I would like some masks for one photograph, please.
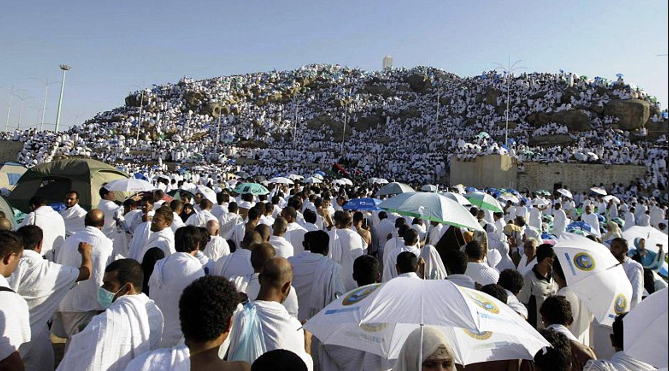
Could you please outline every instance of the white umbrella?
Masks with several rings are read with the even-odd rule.
[[[569,190],[563,188],[559,189],[556,191],[565,197],[570,198],[570,199],[574,197],[573,196],[572,194]]]
[[[607,203],[612,200],[613,202],[614,203],[619,205],[621,203],[620,199],[615,196],[611,195],[607,195],[608,196],[601,197],[603,198],[601,199]]]
[[[436,192],[438,189],[438,187],[434,185],[431,185],[427,184],[429,185],[424,185],[421,187],[421,191],[428,192]]]
[[[291,185],[295,183],[292,180],[285,177],[275,177],[269,180],[270,183],[284,184],[288,184]]]
[[[626,354],[636,359],[650,364],[656,367],[660,368],[668,366],[668,358],[667,349],[669,345],[668,338],[667,327],[669,326],[667,305],[669,289],[665,288],[653,294],[645,299],[634,308],[630,312],[623,320],[624,334],[624,349]]]
[[[341,178],[333,181],[333,184],[342,185],[347,185],[352,186],[353,184],[351,180],[346,178]]]
[[[532,203],[535,206],[548,206],[549,204],[547,201],[541,198],[538,197],[534,199]]]
[[[321,183],[323,182],[319,179],[314,177],[308,177],[302,181],[302,183],[309,184]]]
[[[322,175],[318,174],[314,174],[313,177],[318,179],[320,180],[324,180],[324,177]]]
[[[104,185],[107,190],[115,192],[141,192],[152,191],[157,188],[147,181],[141,179],[131,178],[126,179],[120,179],[114,180]]]
[[[304,177],[300,175],[294,174],[290,174],[286,177],[294,181],[296,180],[300,180],[304,179]]]
[[[492,195],[482,192],[471,192],[464,196],[471,202],[472,205],[479,207],[477,208],[488,210],[494,212],[503,212],[503,208],[499,203]]]
[[[518,204],[520,201],[517,196],[514,195],[510,193],[505,193],[499,197],[500,200],[505,201],[509,201],[513,203],[514,204]]]
[[[627,240],[631,250],[636,249],[635,244],[635,240],[638,238],[642,238],[646,240],[645,245],[646,249],[655,253],[659,252],[658,244],[664,246],[663,253],[667,253],[667,244],[668,240],[667,235],[655,228],[650,226],[634,226],[623,231],[622,236],[625,240]]]
[[[443,194],[446,197],[456,201],[457,202],[461,205],[464,206],[471,206],[471,202],[465,198],[465,197],[458,193],[451,192],[447,192]]]
[[[199,193],[203,194],[204,197],[210,201],[215,204],[217,204],[217,201],[216,192],[212,190],[212,189],[202,185],[197,185],[195,189],[195,194]]]
[[[630,307],[630,301],[632,297],[632,286],[623,268],[613,256],[607,247],[582,236],[565,232],[553,247],[564,273],[568,285],[592,313],[600,324],[611,326],[617,315],[627,312]]]
[[[408,335],[423,324],[419,318],[393,317],[387,322],[366,322],[365,317],[379,309],[375,302],[383,302],[383,310],[392,317],[392,310],[403,309],[418,314],[425,308],[435,308],[439,314],[425,316],[427,322],[435,322],[451,342],[456,363],[464,365],[487,361],[509,359],[532,359],[533,355],[548,344],[535,330],[502,303],[484,293],[460,288],[446,280],[421,280],[398,278],[382,285],[369,285],[354,290],[330,304],[305,324],[305,328],[326,344],[334,344],[377,354],[388,359],[395,359]],[[411,298],[405,301],[397,292],[406,290],[412,293]],[[385,300],[402,301],[396,305],[411,305],[407,308],[399,308]],[[493,318],[493,320],[481,320],[481,318]],[[433,295],[438,291],[443,295]]]
[[[599,195],[606,196],[607,194],[606,190],[604,188],[600,187],[591,187],[590,190],[594,193]]]
[[[447,224],[481,231],[483,230],[479,222],[473,217],[469,211],[462,206],[456,201],[436,193],[422,192],[408,192],[395,196],[384,201],[378,206],[380,208],[406,216],[419,217],[425,220],[438,222]]]
[[[403,193],[408,192],[416,192],[413,188],[403,183],[396,182],[392,182],[385,185],[377,192],[377,196],[394,195]]]
[[[389,183],[387,179],[373,177],[369,179],[369,183],[376,184],[387,184]]]

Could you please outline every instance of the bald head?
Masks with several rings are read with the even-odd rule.
[[[260,234],[263,242],[268,242],[270,238],[272,233],[271,229],[268,225],[264,224],[258,224],[255,228],[254,230]]]
[[[93,209],[87,213],[85,217],[85,226],[90,226],[98,228],[102,228],[104,224],[105,220],[104,219],[104,212],[98,209]]]
[[[273,234],[276,236],[282,236],[286,233],[288,224],[288,222],[285,218],[281,217],[278,217],[275,221],[273,225]]]
[[[253,246],[252,249],[251,259],[251,263],[254,269],[254,272],[258,273],[262,272],[265,265],[268,261],[276,256],[276,252],[273,246],[268,243],[261,243]]]
[[[263,268],[263,270],[260,276],[261,289],[268,289],[273,291],[282,290],[287,284],[289,290],[293,275],[293,270],[291,264],[287,259],[280,257],[274,257],[266,262]]]
[[[3,217],[1,218],[0,219],[0,231],[7,231],[11,230],[12,226],[12,225],[9,219]]]
[[[212,220],[214,219],[210,220],[206,223],[206,228],[209,234],[209,235],[214,236],[219,234],[219,222],[216,220]]]

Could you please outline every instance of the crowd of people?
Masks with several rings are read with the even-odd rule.
[[[454,370],[465,365],[457,364],[453,342],[441,329],[428,326],[409,335],[396,359],[328,343],[306,331],[302,326],[328,306],[357,288],[397,280],[445,280],[458,287],[475,290],[498,300],[527,322],[550,344],[531,359],[500,359],[466,365],[466,369],[499,370],[653,370],[657,367],[625,354],[622,312],[609,327],[598,322],[580,297],[569,286],[553,246],[561,236],[577,232],[605,246],[622,266],[633,290],[627,310],[633,310],[645,297],[667,288],[666,271],[662,274],[666,245],[653,250],[642,237],[629,242],[622,234],[634,226],[652,228],[667,235],[667,207],[655,199],[630,196],[618,200],[592,194],[519,194],[519,202],[508,201],[498,213],[471,205],[465,206],[482,227],[477,231],[373,208],[356,210],[346,205],[354,199],[376,196],[380,186],[366,182],[345,185],[326,182],[318,184],[269,184],[268,191],[254,194],[220,188],[214,197],[175,175],[173,181],[156,181],[157,190],[118,202],[114,193],[101,187],[98,207],[87,211],[78,206],[79,194],[70,191],[65,197],[65,208],[58,212],[37,196],[30,200],[31,213],[16,227],[0,214],[0,332],[0,368],[38,370],[60,370],[304,370],[343,371],[420,370]],[[55,359],[50,334],[67,340],[63,360]],[[177,190],[172,199],[164,196],[168,186]],[[209,178],[192,180],[206,187]],[[608,193],[624,192],[624,187],[614,187]]]
[[[276,174],[304,173],[339,160],[347,161],[367,177],[382,177],[415,184],[434,183],[444,178],[452,161],[468,161],[485,154],[508,154],[517,159],[520,166],[525,162],[584,162],[639,165],[648,167],[647,176],[636,185],[646,191],[667,190],[667,179],[661,165],[667,158],[666,136],[650,140],[644,127],[631,132],[615,129],[619,118],[602,113],[604,105],[612,99],[641,99],[651,104],[651,122],[667,121],[658,103],[644,91],[622,80],[592,79],[570,73],[524,73],[510,76],[494,71],[463,78],[427,67],[369,72],[337,65],[308,65],[296,70],[230,76],[197,81],[185,78],[178,83],[152,87],[129,95],[128,105],[100,113],[93,118],[62,133],[28,130],[0,134],[1,139],[19,140],[25,143],[18,161],[30,167],[63,156],[96,157],[106,162],[145,172],[157,163],[172,162],[187,165],[215,165],[221,170],[234,170],[238,166],[247,174],[269,176]],[[536,123],[531,116],[576,109],[583,110],[590,121],[591,130],[571,131],[563,122]],[[530,142],[532,138],[555,134],[568,135],[570,144],[551,145]],[[504,144],[507,97],[509,101],[509,142]],[[410,83],[417,75],[426,85],[415,87]]]

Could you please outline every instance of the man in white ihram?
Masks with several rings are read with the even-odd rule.
[[[43,230],[44,236],[42,251],[42,255],[50,261],[54,261],[56,255],[61,247],[65,238],[65,224],[60,214],[47,205],[46,200],[37,196],[30,198],[29,204],[32,211],[27,215],[19,227],[30,225],[35,225],[39,227]]]
[[[60,214],[64,220],[66,233],[66,238],[77,232],[85,228],[84,219],[87,212],[79,204],[79,194],[75,191],[71,191],[66,194],[65,203],[66,208],[60,211]]]
[[[73,335],[81,331],[91,320],[95,316],[105,309],[97,301],[98,288],[102,285],[105,268],[111,260],[113,245],[112,241],[103,234],[101,230],[105,222],[102,210],[94,209],[87,213],[85,221],[85,229],[68,238],[63,245],[56,262],[63,265],[74,267],[80,267],[82,262],[79,245],[82,241],[93,246],[91,257],[93,270],[90,279],[79,283],[67,293],[61,302],[54,316],[54,323],[50,331],[56,335],[70,339]]]
[[[328,256],[342,267],[341,277],[347,292],[356,288],[356,284],[352,277],[353,271],[353,263],[357,257],[363,255],[363,242],[361,236],[356,232],[350,229],[352,222],[352,218],[349,212],[342,212],[336,222],[336,227],[333,227],[329,234],[330,239],[329,244],[329,252]]]
[[[591,233],[599,237],[601,236],[599,224],[599,219],[597,215],[598,214],[593,213],[592,210],[592,206],[587,206],[585,210],[585,212],[582,216],[582,221],[586,223],[591,226],[594,231],[595,232]]]
[[[163,330],[163,316],[158,306],[141,291],[144,279],[142,269],[139,263],[131,259],[121,259],[110,264],[105,270],[102,286],[97,289],[97,302],[106,310],[94,318],[83,331],[73,336],[68,349],[57,370],[68,371],[123,371],[134,358],[146,352],[158,349]]]

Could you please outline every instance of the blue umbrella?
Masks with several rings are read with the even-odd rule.
[[[465,190],[468,192],[478,192],[478,189],[477,189],[473,187],[469,186],[470,187],[466,187]]]
[[[56,212],[59,212],[65,209],[66,207],[65,203],[63,202],[59,202],[55,203],[52,203],[48,205],[53,208]]]
[[[378,199],[372,198],[357,198],[349,200],[346,204],[344,204],[342,208],[345,210],[370,210],[368,211],[377,210],[381,210],[378,206],[382,201]]]
[[[318,170],[320,171],[317,171],[314,173],[320,175],[324,177],[326,176],[326,173],[322,171]]]
[[[598,220],[599,218],[600,223],[605,223],[606,221],[605,217],[601,214],[597,214]]]
[[[576,221],[578,222],[573,222],[567,226],[567,231],[569,232],[573,232],[580,231],[588,233],[596,233],[596,232],[593,227],[589,225],[589,224],[582,221]]]
[[[133,177],[136,179],[141,179],[146,180],[148,181],[147,177],[143,174],[139,172],[137,173],[135,173]]]

